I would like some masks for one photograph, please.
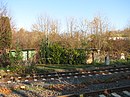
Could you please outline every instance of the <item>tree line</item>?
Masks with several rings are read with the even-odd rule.
[[[65,63],[76,64],[85,62],[82,59],[80,62],[80,58],[84,59],[85,57],[84,56],[86,52],[83,52],[82,49],[86,50],[87,49],[95,49],[100,50],[101,55],[105,55],[106,52],[109,52],[113,57],[118,56],[122,52],[129,56],[130,50],[130,27],[127,27],[120,31],[114,30],[111,29],[109,22],[107,19],[100,16],[96,16],[91,20],[83,19],[78,21],[78,19],[74,18],[68,18],[66,24],[62,25],[61,24],[58,20],[53,19],[47,16],[41,16],[37,18],[36,22],[32,26],[32,30],[30,31],[25,30],[27,29],[22,28],[18,31],[14,30],[10,22],[10,18],[11,19],[7,14],[6,16],[7,12],[6,7],[3,7],[0,12],[0,49],[15,49],[19,46],[20,49],[26,49],[35,48],[39,53],[42,61],[46,61],[48,63],[55,63],[53,64]],[[65,57],[69,58],[71,60],[68,60],[68,59],[64,61]],[[118,39],[113,39],[116,38]]]

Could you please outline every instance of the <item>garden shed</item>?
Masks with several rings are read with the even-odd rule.
[[[21,51],[23,59],[23,61],[25,61],[31,59],[35,56],[36,52],[36,49],[25,49],[21,50]],[[15,56],[16,52],[16,50],[12,50],[10,51],[13,56]]]

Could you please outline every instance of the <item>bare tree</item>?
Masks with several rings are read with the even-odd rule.
[[[70,35],[72,38],[75,31],[76,32],[78,27],[77,22],[78,21],[74,18],[68,18],[67,21],[67,31]]]
[[[40,37],[41,39],[45,38],[44,39],[46,38],[47,39],[48,37],[49,41],[54,41],[54,42],[58,40],[59,40],[60,36],[59,37],[60,30],[60,26],[58,20],[51,19],[50,17],[46,16],[41,16],[39,17],[38,18],[35,24],[33,24],[32,28],[33,32],[39,32],[44,33],[44,36]]]
[[[5,3],[1,2],[0,5],[0,17],[3,17],[8,15],[7,7],[7,3]]]
[[[32,25],[32,30],[37,32],[41,32],[45,34],[46,35],[48,35],[50,30],[50,18],[47,16],[39,16],[37,19],[36,23]]]
[[[92,44],[94,48],[101,49],[105,46],[103,45],[106,45],[106,42],[107,38],[105,37],[105,33],[109,32],[108,31],[108,22],[105,20],[104,20],[99,16],[95,17],[94,18],[90,23],[90,31],[92,32],[89,32],[93,35],[91,36],[92,40],[93,44]]]

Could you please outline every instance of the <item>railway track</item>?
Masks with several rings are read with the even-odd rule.
[[[125,73],[130,72],[130,67],[116,67],[114,68],[101,69],[89,70],[80,71],[68,72],[58,72],[43,74],[36,74],[36,76],[40,78],[41,77],[47,78],[51,78],[54,77],[52,78],[60,77],[75,76],[82,76],[83,78],[83,74],[85,76],[97,75],[100,74],[101,75],[105,75],[115,73]]]
[[[69,85],[71,85],[75,87],[74,90],[74,92],[69,90],[70,91],[66,90],[64,92],[64,88],[61,91],[63,96],[58,96],[61,97],[130,97],[129,95],[130,93],[130,86],[126,86],[129,85],[130,85],[129,83],[130,77],[130,67],[128,66],[123,66],[125,67],[120,67],[106,68],[90,70],[77,71],[69,72],[59,72],[36,74],[29,75],[15,76],[8,76],[7,80],[5,77],[4,79],[6,79],[5,83],[8,83],[5,85],[10,85],[10,83],[12,83],[11,86],[14,83],[19,83],[25,85],[25,84],[29,86],[44,88],[47,88],[48,90],[49,85],[53,84],[55,86],[56,84],[56,86],[60,85],[59,86],[63,84],[63,86],[66,89],[68,89]],[[95,80],[96,77],[100,84],[100,82],[102,79],[102,78],[104,79],[102,80],[110,78],[109,79],[113,78],[113,74],[114,76],[115,77],[121,75],[120,77],[119,77],[119,81],[123,80],[121,79],[120,80],[121,76],[123,77],[122,78],[129,77],[129,78],[126,78],[127,82],[123,81],[123,83],[113,82],[113,84],[109,84],[109,87],[107,86],[108,84],[106,83],[104,84],[107,84],[102,87],[100,87],[96,88],[92,86],[93,88],[87,86],[92,82],[89,82],[93,80]],[[85,86],[82,88],[83,83],[82,85],[81,83],[84,81],[88,81],[89,83]],[[79,89],[76,95],[72,93],[75,93],[75,88],[77,91],[77,89],[76,85],[79,84],[82,86],[80,87],[79,85],[78,89]],[[81,90],[85,88],[90,90],[87,91],[83,90]],[[74,81],[81,81],[78,83],[74,83]],[[92,83],[93,86],[93,84],[95,85],[99,83]],[[118,81],[118,79],[117,79],[113,81]],[[63,95],[65,94],[71,94],[69,95]],[[122,76],[122,75],[126,75],[124,76],[126,77]],[[54,88],[54,90],[56,89],[58,88]],[[100,81],[98,80],[99,78],[100,80]],[[71,88],[70,86],[71,90],[73,87]],[[117,86],[119,85],[120,87]],[[89,81],[87,80],[91,80]],[[66,84],[67,82],[67,86]],[[55,83],[56,82],[58,83]],[[125,87],[122,87],[123,86]],[[114,88],[111,88],[112,87]],[[53,88],[52,89],[53,91]],[[98,90],[99,89],[101,90]]]
[[[116,74],[130,73],[130,68],[129,66],[126,66],[122,67],[116,67],[103,69],[87,70],[81,71],[65,72],[55,72],[51,73],[37,74],[28,75],[16,76],[12,76],[8,77],[6,81],[8,82],[6,83],[10,83],[12,81],[22,82],[20,81],[24,82],[25,80],[25,82],[30,81],[36,81],[41,80],[43,81],[50,80],[54,81],[53,80],[61,79],[65,79],[76,78],[74,79],[78,78],[82,78],[96,76],[102,76]]]
[[[105,89],[96,91],[84,93],[84,94],[75,95],[75,94],[66,95],[58,96],[59,97],[130,97],[130,86],[124,86],[126,87],[122,86],[124,87],[120,87]]]

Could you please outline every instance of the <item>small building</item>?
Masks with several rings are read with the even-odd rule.
[[[23,61],[30,60],[33,58],[35,57],[33,56],[35,56],[37,52],[36,49],[23,49],[22,51],[21,49],[23,60]],[[11,52],[13,56],[15,56],[16,50],[12,50],[9,52]]]

